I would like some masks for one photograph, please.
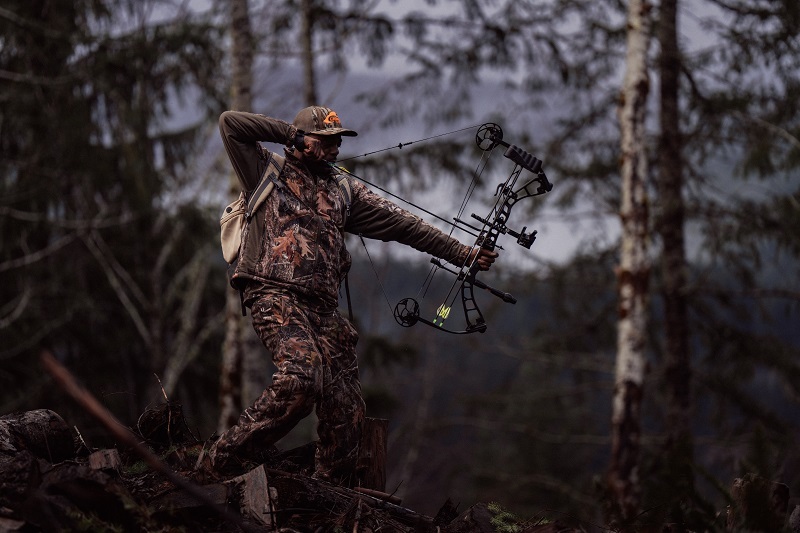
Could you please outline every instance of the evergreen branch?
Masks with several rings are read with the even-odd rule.
[[[772,123],[755,116],[747,115],[739,111],[733,111],[733,115],[743,120],[753,122],[789,142],[795,148],[800,149],[800,139],[793,135],[787,130]]]
[[[62,32],[58,32],[40,22],[31,20],[21,16],[9,9],[0,6],[0,18],[4,18],[23,28],[32,29],[42,33],[45,37],[52,38],[62,38],[66,37],[66,34]]]

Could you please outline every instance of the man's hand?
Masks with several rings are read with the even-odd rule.
[[[467,264],[470,265],[475,262],[480,270],[485,271],[490,268],[498,256],[498,253],[494,251],[490,251],[483,248],[478,248],[472,250],[469,256]],[[477,253],[477,260],[475,258]]]

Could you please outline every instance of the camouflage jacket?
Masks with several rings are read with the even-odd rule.
[[[346,202],[334,168],[313,172],[294,156],[291,150],[286,150],[286,160],[279,183],[244,230],[238,263],[232,266],[231,285],[244,290],[245,302],[249,304],[260,290],[278,288],[289,290],[321,309],[334,309],[338,302],[338,287],[351,266],[351,257],[345,246],[344,231],[368,238],[399,242],[458,265],[466,260],[469,248],[417,217],[376,194],[355,180],[350,181],[352,195],[348,215]],[[258,141],[273,142],[287,145],[294,137],[297,128],[283,121],[251,113],[227,111],[220,116],[220,131],[227,153],[244,192],[254,190],[266,170],[267,158]]]

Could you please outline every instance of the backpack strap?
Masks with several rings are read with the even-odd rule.
[[[254,213],[268,196],[272,191],[276,184],[279,184],[278,179],[283,168],[285,161],[283,157],[271,152],[267,152],[268,162],[259,184],[250,196],[247,203],[247,208],[245,212],[246,219],[249,221]]]
[[[346,174],[339,172],[338,184],[343,194],[346,208],[343,222],[343,226],[346,224],[350,211],[352,199],[352,191],[350,179]],[[354,324],[354,318],[349,287],[349,273],[345,275],[344,283],[347,302],[348,312],[350,322]]]
[[[349,177],[345,174],[340,174],[338,179],[338,183],[344,197],[346,210],[345,211],[345,217],[342,225],[346,224],[347,218],[350,213],[351,204],[352,200],[352,192],[351,185]]]

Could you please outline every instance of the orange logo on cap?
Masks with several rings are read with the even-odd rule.
[[[326,117],[323,122],[327,128],[341,128],[341,122],[336,112],[331,110]]]

